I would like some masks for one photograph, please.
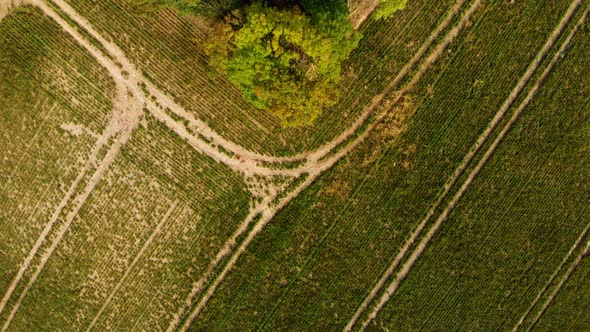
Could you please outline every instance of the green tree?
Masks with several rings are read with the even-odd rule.
[[[319,114],[336,103],[339,97],[337,86],[341,79],[341,64],[357,46],[361,35],[355,32],[345,15],[333,15],[328,12],[317,12],[313,15],[305,15],[298,5],[287,10],[266,6],[258,2],[230,14],[218,25],[209,50],[211,61],[216,67],[226,73],[230,81],[240,88],[245,98],[257,107],[268,110],[281,119],[283,126],[293,127],[312,124]]]
[[[382,19],[391,17],[394,13],[403,9],[404,9],[407,3],[407,0],[379,0],[379,5],[374,15],[378,19]]]

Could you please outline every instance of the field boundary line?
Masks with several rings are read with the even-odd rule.
[[[571,275],[575,270],[584,257],[590,253],[590,239],[586,245],[584,249],[576,258],[572,263],[565,274],[549,297],[547,299],[537,314],[533,319],[530,326],[526,330],[527,332],[531,330],[538,322],[538,321],[546,311],[549,306],[553,301],[563,286],[567,281]]]
[[[94,326],[104,311],[108,306],[116,293],[126,280],[132,270],[142,257],[145,252],[150,245],[156,237],[160,234],[162,227],[167,221],[175,208],[177,207],[178,201],[172,202],[172,204],[156,227],[150,235],[129,266],[125,271],[123,275],[113,289],[85,331],[89,332]]]
[[[499,144],[523,111],[536,94],[542,84],[553,68],[559,58],[561,52],[566,49],[574,35],[583,21],[583,18],[574,28],[543,72],[513,115],[506,124],[481,159],[470,173],[465,181],[458,191],[447,205],[431,228],[412,253],[395,278],[390,284],[369,316],[362,324],[361,330],[364,330],[373,319],[375,319],[381,309],[397,289],[399,285],[407,275],[443,222],[469,187],[472,181],[495,151]],[[574,0],[571,4],[568,10],[539,53],[523,77],[528,77],[527,81],[520,80],[507,102],[511,99],[510,103],[505,103],[508,108],[521,91],[540,64],[545,55],[552,47],[570,21],[577,9],[583,0]],[[493,128],[484,131],[485,136],[481,136],[477,141],[477,150],[481,147],[489,135]],[[468,160],[460,165],[458,169],[464,170],[472,157],[468,154]],[[494,117],[492,123],[494,128],[502,118]],[[434,212],[438,207],[437,206],[430,210]],[[452,179],[453,184],[457,179],[458,177]],[[415,238],[410,238],[411,242],[415,241]],[[503,111],[502,117],[507,112]],[[519,93],[514,94],[515,90]]]

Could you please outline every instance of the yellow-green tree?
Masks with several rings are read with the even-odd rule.
[[[361,36],[354,31],[345,15],[316,14],[313,18],[302,12],[298,6],[287,9],[266,6],[260,3],[254,3],[227,16],[217,28],[218,34],[213,39],[209,50],[213,64],[227,74],[229,80],[240,88],[245,98],[257,107],[268,110],[281,119],[283,126],[292,127],[312,124],[322,111],[334,105],[339,97],[337,85],[341,79],[341,64],[358,44]]]
[[[391,17],[394,13],[400,10],[404,9],[407,3],[407,0],[379,0],[379,5],[375,13],[375,18],[379,19]]]

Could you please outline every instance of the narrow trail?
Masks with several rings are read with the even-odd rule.
[[[563,277],[557,286],[554,290],[549,296],[537,314],[533,319],[530,326],[525,330],[528,332],[537,324],[539,320],[546,311],[549,306],[553,301],[559,292],[572,274],[585,256],[590,254],[590,241],[588,241],[584,249],[576,258],[572,263]]]
[[[262,217],[234,253],[224,269],[211,285],[197,306],[186,320],[180,330],[185,332],[200,313],[219,286],[255,237],[274,216],[278,212],[312,183],[322,173],[330,168],[337,162],[344,157],[366,138],[375,125],[371,124],[354,140],[333,155],[323,160],[318,160],[317,156],[309,159],[314,163],[305,168],[309,176],[305,181],[292,191],[275,206],[264,211]],[[413,87],[427,70],[440,56],[451,41],[458,35],[459,31],[463,28],[474,11],[479,7],[481,0],[476,0],[460,23],[448,33],[446,37],[423,65],[419,69],[410,83],[398,93],[393,104],[400,100],[403,94]],[[466,0],[459,0],[445,19],[411,60],[412,66],[419,61],[429,47],[447,27]],[[202,290],[202,286],[211,273],[207,273],[199,282],[199,289],[191,293],[190,300],[179,314],[176,314],[167,331],[171,332],[175,330],[194,297]],[[411,66],[407,65],[404,69],[405,74],[399,75],[390,85],[389,89],[393,88],[405,75],[411,71]],[[378,115],[374,123],[378,123],[388,112],[384,111]],[[231,252],[225,251],[224,256]],[[373,102],[375,106],[380,102]],[[378,98],[383,99],[384,95]]]
[[[423,252],[430,241],[460,199],[469,187],[473,180],[494,152],[504,137],[536,94],[544,81],[558,61],[560,53],[566,49],[574,35],[582,24],[588,12],[587,10],[550,62],[513,115],[506,124],[481,159],[470,173],[463,184],[425,236],[420,242],[384,293],[367,319],[363,322],[361,330],[365,329],[371,321],[375,319],[382,307],[387,303]],[[552,34],[523,77],[531,77],[540,64],[542,59],[555,43],[583,0],[574,0],[559,24]],[[518,94],[514,94],[514,91],[522,91],[527,81],[520,80],[509,99],[511,104]],[[491,130],[484,131],[485,137],[480,136],[476,143],[477,149],[483,144],[491,132]],[[418,232],[414,232],[404,247],[407,251],[418,236]],[[464,170],[473,156],[468,156],[458,168]],[[395,270],[399,264],[398,257],[388,269],[387,272]],[[495,117],[492,123],[494,127],[500,120]],[[419,228],[423,228],[427,218],[420,223]],[[404,257],[408,252],[404,252],[397,256]],[[449,182],[456,182],[458,176]],[[436,208],[431,209],[433,215]],[[371,294],[378,292],[372,290]],[[500,113],[505,113],[501,108]]]
[[[160,233],[163,226],[167,221],[179,202],[175,201],[170,207],[161,220],[157,225],[135,257],[130,265],[128,266],[123,275],[115,286],[112,290],[103,304],[89,325],[86,330],[87,332],[91,330],[101,316],[104,311],[108,306],[112,300],[114,296],[118,291],[136,265],[143,256],[148,247],[150,246],[153,241]]]
[[[193,305],[194,298],[201,292],[205,284],[224,258],[230,254],[235,247],[238,239],[248,228],[258,215],[262,215],[270,207],[271,203],[275,198],[275,196],[268,196],[261,204],[256,207],[252,208],[244,220],[232,235],[224,244],[222,248],[218,253],[205,272],[198,281],[194,283],[192,288],[187,297],[183,306],[172,316],[172,320],[167,330],[169,332],[175,331],[180,323],[182,318],[185,314]]]
[[[563,268],[572,255],[580,246],[584,238],[588,233],[590,229],[590,224],[588,224],[577,239],[559,265],[550,277],[542,289],[540,290],[535,298],[522,316],[512,330],[514,332],[518,331],[524,322],[543,295],[544,295],[551,284],[552,284],[559,273]]]
[[[361,4],[350,13],[349,17],[352,23],[355,30],[360,28],[374,12],[377,8],[379,4],[379,0],[360,0]]]

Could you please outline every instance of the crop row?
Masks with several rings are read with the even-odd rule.
[[[168,314],[177,310],[191,286],[191,281],[198,279],[200,273],[246,213],[249,198],[238,175],[197,153],[153,120],[149,120],[146,128],[137,129],[113,165],[88,199],[22,305],[12,324],[13,329],[41,328],[50,330],[61,328],[77,330],[86,328],[127,270],[146,241],[172,205],[176,204],[169,217],[137,263],[96,322],[96,329],[119,325],[129,327],[138,316],[147,324],[166,325],[171,319],[170,315],[160,315],[148,308],[156,303],[143,293],[158,294],[158,303],[166,306]]]
[[[194,324],[194,330],[207,326],[208,330],[225,330],[235,328],[235,321],[245,328],[276,329],[284,325],[303,330],[310,328],[342,329],[355,310],[413,228],[434,200],[445,181],[504,100],[533,57],[529,49],[539,49],[553,27],[565,10],[565,4],[556,7],[547,3],[540,5],[487,3],[473,19],[471,27],[462,33],[459,43],[451,44],[443,59],[424,79],[411,97],[416,112],[401,139],[395,140],[397,128],[386,120],[364,145],[318,181],[276,216],[255,241]]]
[[[590,45],[587,28],[575,36],[569,50],[520,119],[475,180],[468,192],[443,226],[398,292],[382,312],[374,326],[414,328],[426,326],[433,330],[457,329],[493,329],[511,330],[561,261],[588,223],[590,191],[588,157],[579,153],[588,147],[588,100],[590,73],[584,60]],[[578,255],[588,238],[574,254]],[[574,75],[577,80],[569,80]]]

